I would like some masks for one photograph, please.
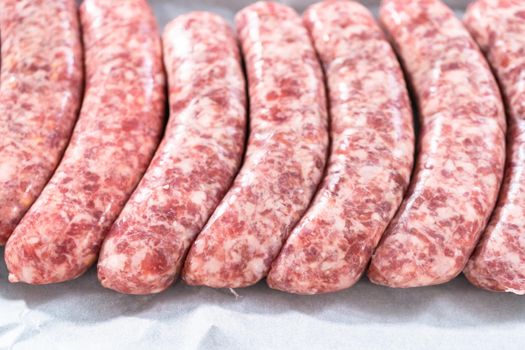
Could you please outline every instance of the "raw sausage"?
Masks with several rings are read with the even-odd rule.
[[[283,242],[308,205],[320,180],[325,163],[328,141],[326,101],[321,68],[301,19],[294,10],[284,5],[272,2],[257,2],[237,13],[236,23],[245,59],[249,85],[250,107],[250,134],[244,164],[232,187],[190,249],[183,273],[184,280],[191,285],[204,285],[214,287],[242,287],[254,284],[266,275]]]
[[[110,231],[102,247],[98,265],[99,279],[104,286],[124,293],[137,294],[155,293],[164,290],[175,280],[189,246],[230,186],[242,158],[245,134],[246,104],[245,82],[241,66],[238,46],[232,28],[220,17],[206,12],[195,12],[175,18],[166,28],[163,37],[165,65],[168,73],[171,115],[164,139],[143,179]]]
[[[4,245],[18,223],[40,193],[58,164],[73,130],[80,106],[83,80],[82,51],[76,4],[74,0],[0,0],[0,29],[2,45],[1,57],[2,65],[0,76],[2,86],[0,92],[0,244]]]
[[[65,281],[79,276],[95,261],[103,238],[147,167],[160,137],[165,106],[164,83],[160,40],[155,20],[145,0],[85,0],[82,5],[80,15],[85,48],[86,92],[81,112],[70,143],[57,170],[37,200],[17,227],[7,243],[5,255],[10,281],[42,284]]]
[[[467,27],[486,54],[500,82],[507,105],[509,121],[508,129],[507,160],[506,171],[498,203],[487,229],[465,269],[464,274],[474,284],[488,290],[513,292],[519,294],[525,294],[525,126],[525,3],[521,0],[479,0],[469,6],[464,20]]]
[[[380,19],[391,37],[403,62],[418,104],[420,136],[416,165],[410,187],[401,207],[383,237],[372,259],[368,275],[372,282],[393,287],[414,287],[444,283],[452,279],[462,271],[484,228],[495,204],[503,172],[505,156],[505,116],[497,84],[480,51],[461,23],[450,9],[439,0],[384,0],[380,10]]]
[[[414,138],[411,107],[403,76],[397,59],[369,11],[357,2],[335,0],[322,2],[311,7],[302,15],[324,67],[328,83],[331,118],[331,131],[332,147],[326,175],[313,203],[306,214],[292,232],[268,274],[267,283],[273,288],[300,294],[313,294],[337,291],[352,286],[363,273],[382,234],[400,204],[409,181],[414,153]]]
[[[162,127],[165,98],[160,40],[155,20],[145,0],[85,0],[81,7],[81,20],[85,49],[86,91],[80,117],[63,159],[49,183],[14,232],[6,246],[5,255],[10,281],[42,284],[65,281],[79,276],[95,261],[103,238],[141,176],[149,162],[159,139]]]

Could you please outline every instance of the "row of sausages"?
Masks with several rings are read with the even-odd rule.
[[[367,8],[354,1],[330,0],[310,6],[301,18],[292,8],[273,2],[257,2],[241,10],[235,18],[236,33],[221,16],[199,11],[176,17],[165,29],[161,41],[153,14],[145,0],[84,0],[78,13],[74,0],[0,0],[1,66],[0,85],[0,235],[11,282],[45,284],[74,280],[98,260],[98,277],[103,286],[128,294],[149,294],[166,290],[180,274],[187,284],[224,288],[248,287],[266,277],[269,287],[292,293],[313,294],[338,291],[353,286],[366,270],[372,283],[401,288],[433,285],[449,281],[463,271],[472,283],[485,289],[525,294],[525,86],[525,3],[521,0],[477,0],[469,6],[463,24],[441,0],[383,0],[380,12],[381,29]],[[414,136],[412,105],[405,77],[416,107],[418,138]],[[169,121],[164,125],[166,96],[169,101]]]

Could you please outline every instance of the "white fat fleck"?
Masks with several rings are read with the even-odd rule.
[[[106,205],[106,206],[103,212],[98,221],[98,225],[104,225],[107,219],[108,213],[110,214],[112,212],[112,208],[114,203],[110,202]]]
[[[435,275],[440,276],[449,276],[453,270],[454,272],[456,268],[456,266],[455,268],[456,263],[454,258],[450,258],[443,255],[441,255],[439,260],[436,261],[432,266],[432,270]]]
[[[126,79],[131,81],[135,79],[136,77],[134,73],[128,70],[124,73],[124,76]]]
[[[40,240],[39,236],[31,236],[33,237],[29,237],[26,241],[28,244],[32,245],[37,244]]]
[[[222,249],[226,252],[232,257],[231,261],[234,262],[239,262],[240,260],[240,256],[236,253],[234,249],[233,249],[237,243],[237,240],[233,239],[229,239],[224,241]],[[247,236],[243,239],[249,240],[249,236]]]
[[[508,260],[509,265],[514,266],[521,266],[522,264],[521,258],[519,254],[518,254],[514,251],[507,250],[506,257],[507,262]]]
[[[196,204],[198,204],[205,203],[206,199],[206,193],[203,191],[192,191],[190,195],[190,200]]]
[[[146,256],[149,249],[146,247],[137,248],[137,245],[135,245],[136,250],[135,251],[131,258],[131,265],[133,266],[140,267]]]
[[[0,182],[5,182],[12,181],[12,174],[16,172],[16,167],[13,162],[5,161],[4,162],[0,162]]]
[[[194,241],[193,245],[194,249],[198,251],[202,251],[202,249],[205,244],[205,240],[203,239],[198,239]],[[201,231],[204,231],[205,227],[204,229]]]
[[[206,270],[208,273],[213,275],[214,274],[220,271],[221,268],[223,264],[212,255],[213,256],[210,256],[206,262]],[[197,245],[199,242],[199,240],[197,240],[196,243]]]
[[[24,266],[21,270],[20,282],[21,281],[26,282],[30,282],[34,280],[34,272],[33,268],[28,266]]]
[[[333,225],[332,223],[332,228],[334,231],[343,232],[344,232],[346,223],[343,215],[332,215],[334,219],[335,219]]]
[[[326,271],[325,272],[335,268],[338,268],[338,263],[343,260],[341,259],[330,259],[332,260],[325,261],[321,263],[320,268],[322,271]]]
[[[133,197],[134,202],[140,203],[146,201],[150,198],[153,191],[151,189],[144,186],[141,186],[139,190],[135,192],[134,199]]]
[[[185,173],[189,173],[193,170],[195,162],[196,161],[190,158],[188,158],[179,162],[179,168]]]
[[[125,261],[126,261],[126,256],[122,254],[115,254],[113,249],[110,249],[111,252],[112,250],[112,254],[106,256],[104,260],[104,264],[107,269],[114,271],[120,271],[123,269]]]
[[[335,88],[339,95],[339,98],[342,100],[349,100],[352,96],[351,89],[348,83],[349,82],[343,81],[339,83]]]
[[[255,276],[262,276],[264,273],[266,269],[266,265],[264,263],[263,259],[259,258],[255,258],[250,261],[247,265],[247,270],[252,272]]]
[[[356,157],[360,159],[366,159],[366,158],[368,155],[368,153],[366,149],[358,149],[356,150],[351,150],[351,155],[352,157]],[[345,142],[343,146],[343,143],[340,148],[343,151],[349,150],[349,147],[348,143]]]
[[[382,167],[374,165],[370,166],[362,166],[359,170],[360,176],[363,178],[368,179],[372,179],[376,177],[381,175],[384,171]]]
[[[444,221],[448,221],[448,219],[453,217],[457,215],[458,214],[456,210],[455,209],[448,206],[443,206],[445,207],[441,207],[436,210],[436,217],[439,218]]]

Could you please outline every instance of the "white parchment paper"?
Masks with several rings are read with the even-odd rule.
[[[102,288],[99,284],[94,269],[75,281],[56,285],[34,286],[8,283],[2,249],[0,255],[0,349],[267,349],[525,349],[525,298],[513,295],[486,292],[473,287],[462,277],[442,286],[397,290],[372,285],[365,278],[351,289],[333,294],[314,296],[295,296],[271,290],[263,283],[250,288],[236,290],[238,298],[228,290],[188,287],[179,282],[167,291],[156,296],[126,296]],[[250,2],[246,0],[150,0],[162,27],[176,15],[192,10],[212,10],[231,20],[235,12]],[[301,11],[309,1],[290,0],[286,2]],[[466,1],[456,0],[448,2],[461,13]],[[376,8],[378,1],[371,1],[370,5]]]

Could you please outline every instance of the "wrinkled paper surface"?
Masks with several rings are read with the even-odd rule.
[[[0,349],[207,349],[478,349],[525,349],[525,299],[516,295],[486,292],[472,287],[462,276],[445,285],[405,290],[396,290],[373,285],[364,278],[355,287],[339,293],[315,296],[297,296],[271,290],[263,282],[254,287],[236,290],[238,298],[228,290],[217,290],[201,287],[189,287],[180,282],[165,292],[154,296],[126,296],[103,288],[99,285],[94,268],[76,281],[48,286],[33,286],[8,283],[2,248],[0,256]],[[193,10],[212,10],[231,20],[235,12],[251,1],[245,0],[150,0],[162,27],[176,15]],[[310,1],[290,0],[285,2],[294,6],[301,12]],[[455,0],[448,2],[460,12],[466,1]],[[370,1],[371,8],[376,9],[378,1]]]

